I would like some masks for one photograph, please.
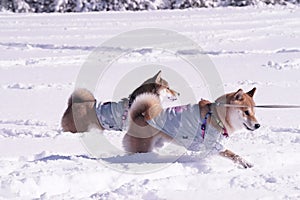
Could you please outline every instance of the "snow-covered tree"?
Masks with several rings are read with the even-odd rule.
[[[209,7],[232,6],[244,6],[262,4],[270,4],[274,5],[276,4],[285,5],[289,3],[294,4],[300,4],[300,0],[0,0],[0,9],[15,12],[77,12],[100,11],[123,11],[128,10],[133,11],[146,10],[169,9],[183,9],[190,8]]]

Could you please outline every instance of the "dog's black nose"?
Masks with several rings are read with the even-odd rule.
[[[254,126],[256,130],[257,129],[260,128],[260,124],[256,123],[258,124],[254,124],[256,125]]]

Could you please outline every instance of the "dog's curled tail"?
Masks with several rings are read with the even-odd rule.
[[[68,100],[68,106],[71,106],[72,104],[79,103],[90,102],[94,102],[96,101],[94,96],[93,95],[89,90],[83,88],[79,88],[77,89],[73,92]]]
[[[152,119],[158,115],[162,111],[162,107],[161,102],[158,96],[154,94],[149,93],[145,93],[138,96],[137,96],[130,109],[129,115],[134,122],[141,126],[146,126],[147,122],[145,121]]]
[[[96,101],[92,93],[86,89],[80,88],[81,89],[76,89],[72,94],[68,100],[68,106],[66,110],[63,115],[61,122],[62,130],[65,132],[69,131],[73,133],[87,131],[90,125],[93,124],[99,125],[96,116],[95,109],[95,105]]]

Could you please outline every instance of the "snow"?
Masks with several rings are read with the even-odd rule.
[[[122,151],[121,142],[124,132],[106,131],[102,134],[95,129],[87,133],[72,134],[61,132],[60,120],[67,104],[67,100],[74,88],[82,66],[96,47],[109,39],[132,30],[151,27],[176,31],[197,43],[204,50],[200,52],[193,49],[178,53],[178,57],[166,52],[149,47],[124,55],[112,65],[98,83],[97,88],[104,87],[104,94],[96,90],[97,100],[109,100],[114,95],[112,90],[121,86],[123,75],[129,72],[138,74],[126,91],[121,90],[122,95],[126,95],[147,78],[156,73],[159,67],[163,67],[163,75],[173,87],[183,94],[177,104],[189,103],[184,97],[186,90],[193,90],[197,99],[206,98],[213,100],[204,80],[196,79],[191,68],[179,57],[186,55],[208,55],[221,77],[225,92],[230,92],[242,88],[246,91],[255,86],[258,90],[254,97],[257,104],[299,104],[300,74],[300,34],[299,7],[264,7],[228,8],[138,12],[119,12],[67,14],[22,14],[0,13],[0,95],[0,199],[175,199],[300,199],[300,130],[298,109],[256,109],[256,115],[263,127],[254,132],[242,131],[226,139],[226,146],[255,165],[250,169],[244,169],[219,156],[203,157],[196,153],[188,152],[182,155],[182,150],[174,145],[167,152],[127,155]],[[159,65],[152,68],[142,71],[139,66]],[[174,79],[172,75],[174,71],[180,73],[182,79]]]

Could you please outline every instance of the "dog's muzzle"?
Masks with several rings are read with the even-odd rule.
[[[248,130],[253,131],[259,128],[260,128],[260,124],[258,123],[255,124],[253,128],[250,128],[245,122],[244,124],[245,128]]]

